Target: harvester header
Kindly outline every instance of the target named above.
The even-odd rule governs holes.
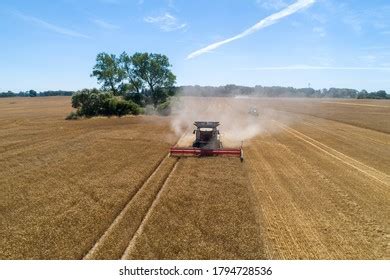
[[[170,149],[170,155],[173,156],[229,156],[240,157],[241,161],[243,161],[243,153],[242,146],[237,148],[224,148],[220,139],[220,134],[217,128],[221,123],[214,121],[195,121],[193,125],[197,128],[193,132],[195,135],[195,139],[191,147],[179,147],[175,146]]]

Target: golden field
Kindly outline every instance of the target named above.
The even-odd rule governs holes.
[[[71,110],[69,97],[50,97],[46,98],[0,98],[0,249],[0,259],[268,259],[390,259],[390,101],[366,100],[267,98],[252,99],[214,98],[193,99],[193,105],[215,104],[223,111],[237,111],[244,116],[250,106],[256,106],[260,111],[261,131],[244,143],[244,163],[236,158],[169,158],[168,149],[180,139],[171,129],[171,118],[150,116],[114,118],[96,118],[71,121],[63,120]]]

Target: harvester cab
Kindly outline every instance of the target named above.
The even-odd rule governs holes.
[[[211,149],[218,149],[222,148],[221,142],[219,138],[219,130],[216,128],[219,126],[219,122],[206,122],[198,121],[193,124],[197,127],[196,128],[193,132],[195,135],[195,141],[194,141],[192,146],[196,148]]]
[[[191,147],[171,147],[170,152],[170,156],[174,156],[178,157],[185,156],[229,156],[240,157],[241,161],[243,161],[243,151],[242,147],[232,148],[224,148],[220,139],[220,134],[217,127],[221,124],[219,122],[209,121],[197,121],[193,123],[196,128],[193,132],[195,135],[195,139]]]

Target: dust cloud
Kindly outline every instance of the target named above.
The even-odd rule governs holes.
[[[233,147],[240,146],[242,142],[247,141],[265,132],[266,123],[269,119],[271,111],[261,109],[251,102],[251,98],[241,98],[238,95],[236,98],[216,97],[200,97],[178,96],[173,102],[171,126],[176,135],[180,138],[178,145],[185,146],[190,146],[194,138],[192,133],[194,128],[193,122],[198,121],[216,121],[220,122],[219,128],[222,144],[226,147]],[[258,109],[259,116],[250,115],[248,110],[252,107]]]

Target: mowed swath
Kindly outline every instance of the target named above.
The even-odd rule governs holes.
[[[129,258],[134,259],[263,259],[390,259],[390,181],[390,101],[287,99],[251,99],[209,98],[206,103],[216,104],[227,112],[237,110],[245,116],[250,106],[257,106],[261,112],[262,134],[244,143],[245,159],[244,164],[234,158],[166,158],[168,148],[179,139],[169,131],[170,119],[149,116],[73,121],[63,121],[64,117],[70,110],[70,98],[12,98],[0,99],[0,191],[6,195],[0,198],[1,224],[1,259],[19,258],[70,259],[92,258],[105,259]],[[204,99],[195,100],[194,105],[205,104]]]

